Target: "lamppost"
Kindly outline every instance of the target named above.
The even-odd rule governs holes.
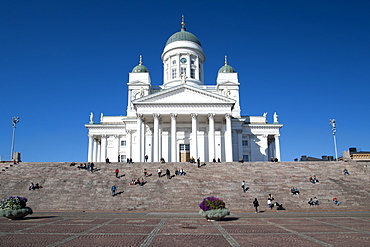
[[[337,144],[336,141],[336,120],[334,119],[329,119],[330,122],[329,123],[332,127],[332,132],[334,140],[334,142],[335,156],[336,160],[338,160]]]
[[[12,120],[12,125],[13,129],[12,136],[12,140],[11,155],[11,160],[13,160],[14,152],[14,147],[15,135],[16,125],[19,121],[19,118],[21,117],[13,117]]]

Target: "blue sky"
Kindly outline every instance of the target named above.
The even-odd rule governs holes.
[[[16,134],[15,151],[21,152],[23,161],[87,161],[87,130],[84,126],[89,120],[89,112],[94,112],[97,119],[101,112],[105,115],[126,115],[128,74],[139,62],[139,55],[143,55],[143,62],[150,72],[153,85],[162,85],[162,63],[160,57],[167,39],[174,33],[180,30],[181,15],[185,15],[186,29],[198,37],[202,44],[206,56],[205,69],[205,84],[214,85],[218,70],[223,64],[225,54],[229,63],[239,74],[242,115],[261,115],[268,111],[268,120],[272,123],[272,114],[276,111],[283,126],[281,132],[281,155],[283,161],[290,161],[303,155],[318,157],[322,155],[334,155],[333,139],[329,118],[337,119],[337,137],[339,153],[353,146],[365,152],[370,150],[369,110],[370,74],[370,1],[308,1],[303,0],[281,1],[114,1],[1,1],[0,9],[0,154],[5,161],[10,157],[12,131],[11,122],[12,116],[20,116]]]

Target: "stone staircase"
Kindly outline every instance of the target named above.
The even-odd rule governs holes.
[[[81,211],[94,211],[98,210],[113,211],[119,210],[162,211],[178,211],[195,212],[199,210],[198,206],[204,197],[213,196],[223,199],[232,212],[247,212],[253,210],[252,201],[256,196],[259,200],[262,210],[267,210],[267,194],[272,194],[276,201],[283,204],[288,211],[345,210],[369,210],[370,192],[370,175],[368,167],[369,162],[282,162],[208,163],[204,166],[198,168],[196,164],[184,163],[135,163],[131,164],[123,163],[95,163],[95,171],[91,172],[65,163],[30,163],[24,162],[12,166],[4,164],[7,168],[0,171],[0,199],[10,196],[23,196],[28,198],[28,206],[32,207],[34,211],[62,211],[66,210]],[[173,176],[176,168],[186,170],[187,176],[178,176],[168,179],[164,176],[158,179],[157,172],[159,166],[163,172],[168,168]],[[152,176],[144,178],[147,182],[144,186],[134,185],[129,185],[132,178],[143,178],[143,171],[145,167]],[[309,207],[307,201],[315,196],[320,200],[320,206]],[[27,189],[31,182],[40,184],[44,188],[31,191]],[[119,193],[115,198],[111,196],[110,187],[115,184]],[[321,183],[313,184],[308,181],[309,176],[316,175]],[[289,190],[292,186],[300,188],[300,195],[292,195]],[[245,194],[241,188],[242,179],[246,181],[249,189]],[[335,206],[332,201],[332,197],[337,197],[341,202],[341,206]],[[117,167],[120,171],[120,175],[126,175],[116,179],[114,171]],[[348,168],[351,175],[343,175],[343,168]]]

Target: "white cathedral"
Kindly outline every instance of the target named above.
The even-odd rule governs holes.
[[[101,114],[99,123],[94,122],[93,112],[90,116],[90,122],[84,126],[88,129],[88,162],[105,162],[107,157],[111,162],[124,161],[131,157],[134,162],[143,162],[147,154],[149,162],[159,162],[162,158],[169,162],[187,162],[192,157],[196,159],[200,157],[201,161],[210,162],[218,159],[222,162],[245,161],[268,161],[272,156],[280,160],[280,149],[279,138],[282,124],[278,124],[278,116],[274,112],[273,123],[268,123],[266,119],[267,112],[260,116],[241,116],[238,73],[229,65],[225,56],[225,63],[218,71],[216,85],[205,85],[204,70],[205,55],[201,43],[195,35],[186,31],[184,20],[180,31],[172,35],[167,41],[161,56],[163,64],[163,84],[159,86],[152,86],[149,70],[143,65],[140,55],[140,63],[129,72],[127,116],[105,116]]]

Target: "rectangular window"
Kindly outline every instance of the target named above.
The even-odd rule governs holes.
[[[242,140],[242,146],[248,146],[248,140]]]
[[[176,60],[172,60],[172,64],[175,65],[176,64]]]
[[[124,140],[121,141],[121,146],[126,146],[126,141]]]
[[[125,162],[126,160],[126,155],[120,155],[121,159],[120,160],[121,162]]]
[[[190,151],[190,144],[180,144],[180,151]]]
[[[191,78],[195,79],[195,70],[193,67],[191,70]]]
[[[181,69],[180,75],[181,74],[182,75],[186,75],[186,68],[184,67],[179,68]]]
[[[243,159],[245,162],[249,162],[249,155],[243,155]]]
[[[177,74],[176,69],[172,69],[172,79],[173,79],[177,78]]]

